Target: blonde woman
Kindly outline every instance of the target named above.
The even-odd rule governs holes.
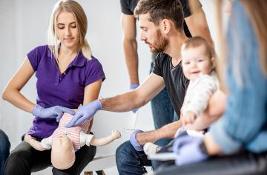
[[[12,79],[9,82],[3,94],[3,98],[19,108],[28,112],[31,112],[34,116],[33,124],[27,134],[38,141],[44,138],[49,137],[58,126],[58,122],[64,112],[74,114],[73,109],[78,108],[80,104],[86,104],[98,98],[102,82],[105,77],[102,67],[98,60],[92,56],[88,43],[85,38],[87,27],[87,18],[83,9],[78,3],[72,0],[62,0],[57,2],[52,12],[49,28],[48,37],[49,41],[48,45],[38,46],[28,53],[24,62]],[[41,170],[51,165],[50,154],[51,150],[41,151],[36,150],[23,140],[10,155],[6,163],[5,174],[10,175],[19,174],[28,175],[32,172]],[[53,168],[53,174],[67,174],[71,175],[80,174],[83,169],[94,157],[96,150],[95,146],[85,146],[76,152],[76,159],[73,166],[65,170],[61,170]],[[26,98],[20,91],[23,87],[34,74],[37,78],[37,93],[38,97],[35,104]]]

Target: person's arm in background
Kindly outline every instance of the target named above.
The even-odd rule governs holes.
[[[32,76],[34,73],[34,71],[32,67],[28,58],[26,58],[24,62],[9,82],[7,86],[4,90],[2,96],[3,99],[8,101],[15,106],[23,110],[28,112],[32,112],[34,107],[34,103],[29,100],[24,96],[22,95],[20,91]]]
[[[191,15],[185,18],[185,21],[192,36],[200,36],[207,40],[212,46],[213,44],[213,42],[210,33],[206,18],[205,14],[199,1],[200,0],[188,0],[189,2],[190,9]]]
[[[124,55],[128,71],[130,82],[130,87],[133,85],[139,85],[138,66],[138,56],[137,49],[136,30],[136,20],[134,16],[135,15],[130,15],[122,14],[121,17],[122,26],[123,38],[123,45]],[[132,87],[132,89],[135,89],[137,87]]]

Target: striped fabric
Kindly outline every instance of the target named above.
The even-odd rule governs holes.
[[[71,119],[73,116],[69,114],[65,113],[61,119],[58,127],[54,132],[52,136],[53,138],[62,136],[63,134],[67,135],[72,142],[73,142],[74,148],[76,150],[80,149],[80,133],[82,130],[85,134],[86,133],[88,132],[89,124],[90,126],[90,121],[88,121],[84,123],[81,125],[75,127],[67,128],[65,126]]]

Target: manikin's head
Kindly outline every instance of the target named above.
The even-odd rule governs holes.
[[[153,53],[164,52],[168,49],[170,36],[171,36],[175,33],[183,33],[183,26],[184,18],[181,4],[179,0],[140,0],[137,5],[134,12],[135,16],[138,18],[141,30],[141,38],[145,43],[149,45],[150,49]]]
[[[181,52],[182,62],[183,72],[186,78],[190,80],[192,80],[198,77],[202,74],[209,74],[215,68],[214,51],[212,47],[210,46],[206,40],[200,37],[193,37],[188,40],[182,45]]]
[[[65,135],[63,135],[59,137],[54,137],[53,140],[52,148],[51,153],[51,161],[53,166],[58,169],[62,169],[60,170],[71,168],[75,161],[75,152],[73,144],[69,138]]]

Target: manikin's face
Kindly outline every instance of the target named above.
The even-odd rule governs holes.
[[[65,48],[73,49],[77,48],[79,41],[79,34],[78,25],[75,17],[72,13],[63,11],[59,13],[56,20],[55,29],[57,37],[60,41],[62,46],[67,47]]]
[[[165,51],[168,44],[168,40],[163,36],[158,25],[157,27],[153,22],[149,21],[149,14],[141,14],[143,15],[139,15],[139,22],[141,30],[141,40],[145,42],[149,47],[151,51],[151,52],[156,53]]]
[[[202,74],[208,74],[211,72],[213,64],[212,58],[210,58],[207,54],[204,46],[200,46],[195,48],[191,48],[183,49],[181,52],[182,60],[182,64],[183,70],[185,77],[189,79],[190,80],[192,80],[198,77]]]

